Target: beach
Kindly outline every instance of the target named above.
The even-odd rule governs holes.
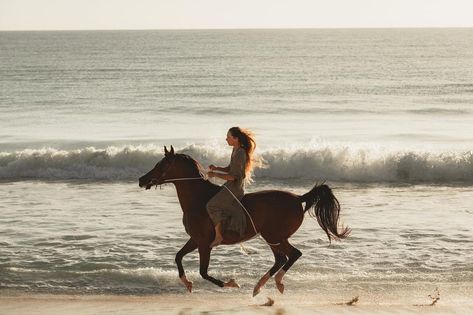
[[[151,31],[1,32],[0,77],[0,246],[0,314],[193,314],[197,313],[274,314],[392,313],[407,314],[467,314],[473,311],[473,152],[471,147],[473,111],[472,29],[438,29],[177,30]],[[193,294],[186,293],[178,278],[175,256],[189,238],[182,223],[183,215],[173,184],[163,184],[146,191],[138,186],[138,178],[154,167],[164,156],[164,145],[193,158],[204,167],[229,165],[231,150],[225,143],[226,132],[234,125],[254,130],[257,142],[254,182],[246,187],[246,193],[275,189],[303,195],[319,183],[327,183],[341,204],[340,223],[353,229],[348,239],[331,243],[316,221],[307,214],[302,225],[289,241],[303,253],[285,276],[286,292],[281,296],[271,280],[257,298],[250,297],[257,280],[272,267],[274,258],[267,244],[257,237],[239,246],[220,246],[212,251],[209,274],[224,281],[234,277],[242,288],[224,290],[200,278],[198,251],[187,254],[182,261],[187,275],[194,283]],[[269,297],[274,300],[273,306],[261,306]],[[225,182],[212,179],[219,186]]]
[[[147,296],[85,295],[42,295],[2,294],[0,298],[0,313],[5,314],[100,314],[108,313],[119,314],[262,314],[382,314],[465,314],[473,312],[472,286],[468,283],[459,284],[454,287],[439,285],[440,298],[436,303],[428,296],[436,293],[427,291],[435,285],[425,283],[420,285],[400,286],[395,284],[385,285],[369,285],[355,286],[351,289],[343,288],[326,292],[322,290],[310,293],[306,292],[293,293],[289,292],[281,295],[268,285],[268,291],[253,299],[248,291],[244,294],[236,292],[242,289],[210,294],[203,293],[191,294],[171,294]],[[358,301],[350,304],[357,297]],[[268,304],[269,297],[273,303]]]

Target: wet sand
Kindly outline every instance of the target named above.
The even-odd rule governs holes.
[[[425,283],[421,285],[399,286],[371,286],[358,290],[341,288],[338,295],[333,291],[309,292],[304,293],[294,292],[282,295],[270,289],[254,298],[247,292],[241,293],[236,290],[208,293],[150,295],[150,296],[88,295],[68,295],[30,294],[0,291],[0,314],[41,314],[127,314],[279,314],[412,314],[473,314],[473,304],[472,285],[468,283],[439,285],[439,300],[431,306],[434,300],[427,295],[436,296],[435,292],[427,292]],[[358,302],[348,305],[356,293],[360,296]],[[274,300],[274,304],[270,306],[262,306],[268,301],[268,297]]]

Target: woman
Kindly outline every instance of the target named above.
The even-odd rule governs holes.
[[[237,127],[233,127],[228,130],[226,140],[229,146],[233,146],[233,149],[230,164],[226,167],[219,167],[212,165],[209,166],[208,176],[220,178],[227,181],[219,192],[209,200],[206,207],[215,227],[215,238],[210,246],[214,247],[220,244],[223,240],[222,230],[232,230],[238,232],[241,238],[245,232],[246,226],[246,216],[244,211],[239,202],[243,196],[245,183],[251,181],[251,173],[253,165],[253,154],[256,144],[253,134],[248,130]],[[226,173],[217,173],[213,171],[222,171]]]

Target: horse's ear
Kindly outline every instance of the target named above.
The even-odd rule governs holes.
[[[171,149],[170,154],[173,155],[174,155],[174,149],[172,145],[171,144]]]
[[[164,146],[164,150],[165,156],[168,156],[169,155],[169,151],[167,150],[166,146]]]

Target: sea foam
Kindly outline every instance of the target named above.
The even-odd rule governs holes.
[[[314,146],[307,148],[298,147],[290,148],[271,148],[261,151],[256,155],[257,163],[253,177],[278,180],[301,179],[328,180],[344,182],[375,182],[408,183],[412,182],[439,183],[473,183],[473,151],[453,152],[433,152],[406,150],[381,150],[370,148],[354,148],[339,146]],[[73,150],[61,150],[53,148],[33,149],[0,153],[0,179],[5,181],[30,179],[53,180],[103,180],[120,181],[135,180],[148,171],[163,157],[163,148],[155,146],[125,146],[121,147],[110,147],[102,149],[89,147]],[[177,152],[187,154],[197,160],[205,167],[211,164],[226,166],[229,162],[230,152],[213,146],[191,144],[181,148],[176,148]]]

